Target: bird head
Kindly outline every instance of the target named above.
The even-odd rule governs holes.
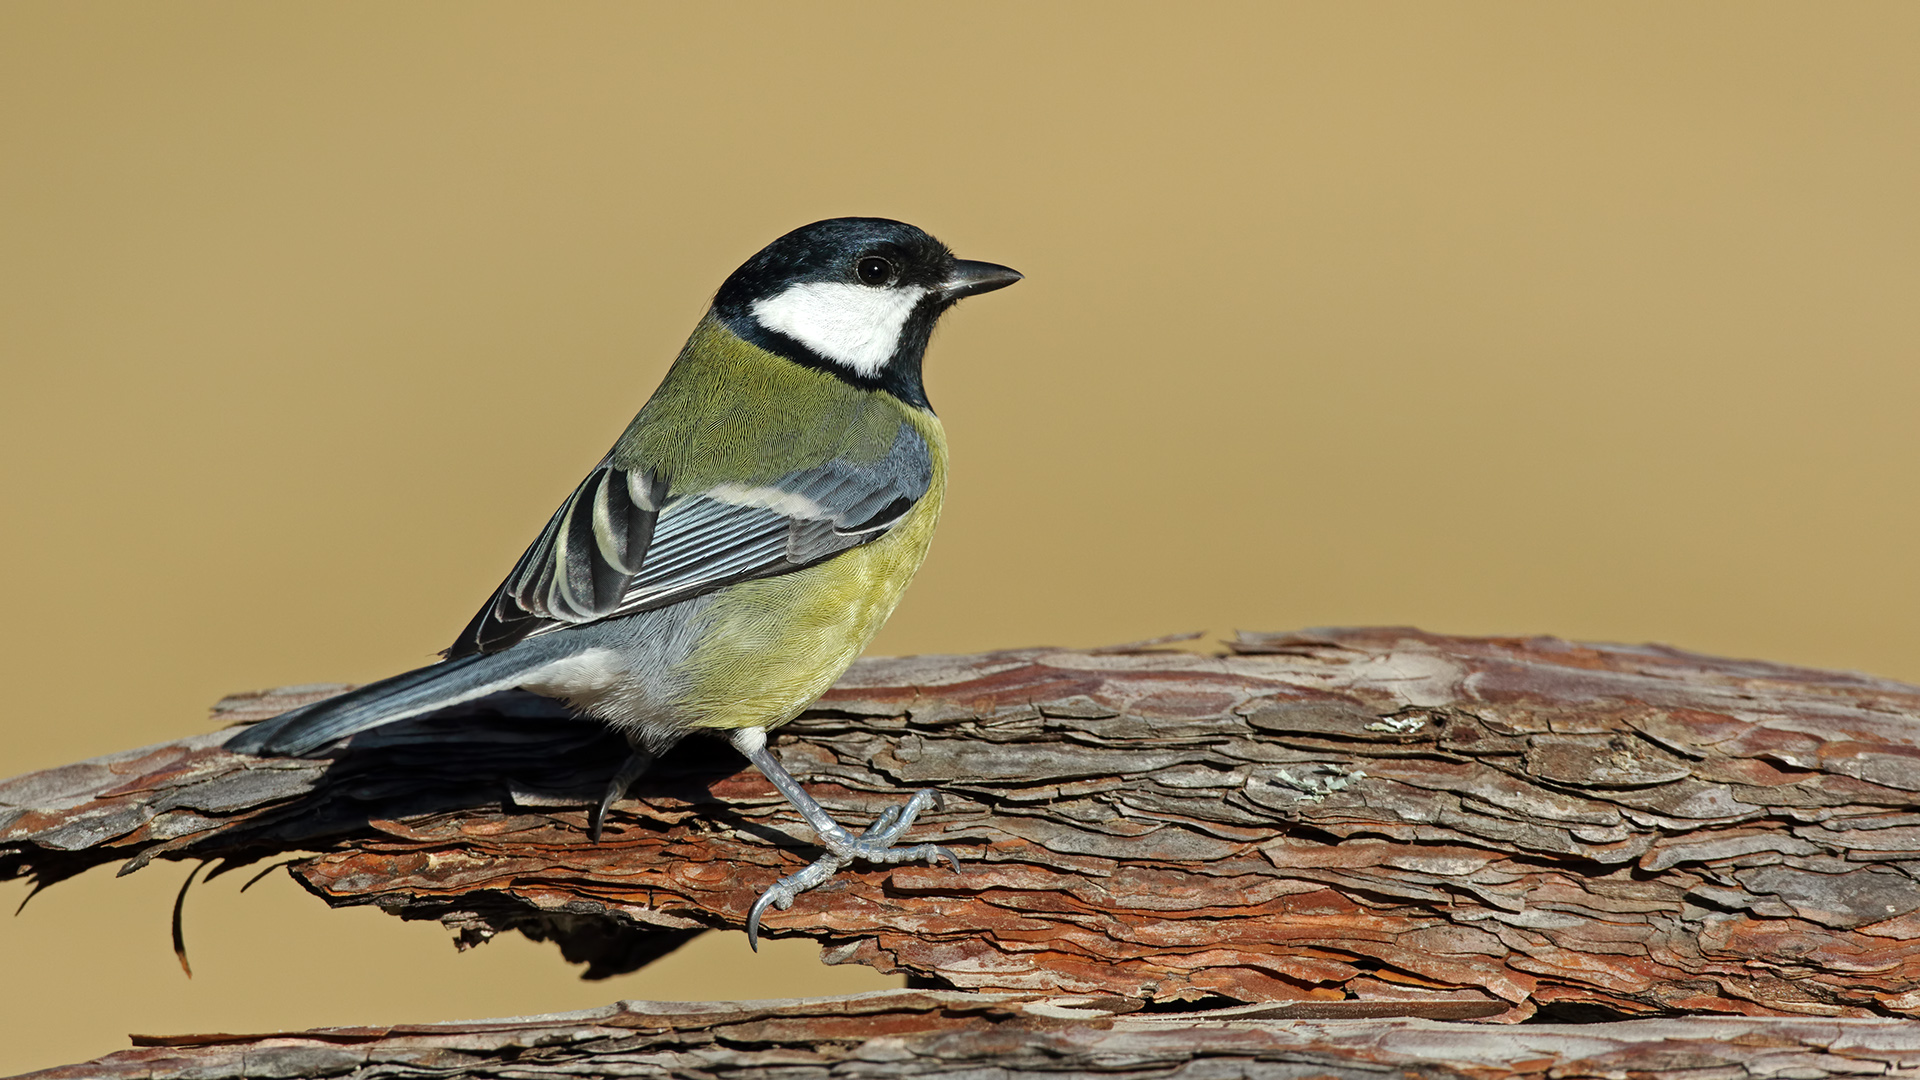
[[[921,229],[899,221],[876,218],[836,218],[808,224],[775,240],[729,276],[714,298],[714,315],[739,337],[796,362],[822,369],[862,387],[888,390],[918,406],[926,404],[919,379],[923,355],[936,319],[959,299],[1005,287],[1023,276],[1004,265],[956,259],[947,247]]]

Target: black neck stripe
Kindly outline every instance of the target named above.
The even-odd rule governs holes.
[[[844,382],[863,390],[888,392],[908,405],[932,412],[922,381],[923,360],[933,325],[947,304],[931,298],[918,304],[903,325],[895,353],[873,375],[863,375],[846,365],[827,358],[788,334],[767,329],[747,311],[728,310],[732,305],[715,304],[715,315],[731,332],[749,343],[801,365],[831,374]]]

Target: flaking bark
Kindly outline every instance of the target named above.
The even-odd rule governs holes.
[[[1708,1017],[1513,1028],[1404,1019],[1334,1020],[1110,1013],[1102,1002],[1037,1003],[1003,995],[895,991],[841,998],[725,1003],[624,1003],[579,1013],[448,1024],[324,1029],[297,1033],[136,1038],[136,1048],[80,1065],[31,1074],[37,1080],[203,1080],[271,1076],[444,1080],[449,1077],[665,1077],[889,1080],[931,1076],[1027,1080],[1219,1080],[1244,1076],[1273,1080],[1405,1080],[1410,1077],[1474,1080],[1816,1080],[1863,1076],[1900,1077],[1920,1073],[1920,1026],[1902,1020]]]
[[[952,846],[965,872],[919,866],[854,871],[767,918],[767,932],[821,940],[831,960],[907,972],[926,985],[1019,996],[1088,995],[1124,1002],[1298,1002],[1425,1018],[1592,1019],[1699,1014],[1874,1019],[1920,1014],[1920,687],[1860,676],[1685,654],[1672,649],[1436,636],[1402,628],[1240,636],[1228,654],[1045,650],[865,661],[775,742],[780,759],[837,815],[859,824],[921,785],[947,792],[946,809],[923,817],[912,838]],[[616,810],[602,845],[586,841],[586,805],[623,756],[619,742],[528,695],[506,695],[458,713],[368,732],[326,761],[260,760],[223,752],[216,732],[0,782],[0,875],[50,883],[104,861],[207,858],[220,870],[290,855],[293,875],[322,898],[446,922],[467,945],[509,928],[554,941],[592,976],[632,969],[706,927],[740,926],[755,894],[812,856],[812,838],[769,786],[716,741],[691,742],[667,757]],[[261,718],[324,693],[310,688],[235,697],[215,710],[223,725]]]

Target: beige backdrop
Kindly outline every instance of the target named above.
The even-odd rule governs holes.
[[[428,660],[458,629],[650,390],[724,274],[779,232],[826,215],[894,215],[1029,276],[1018,288],[961,306],[934,343],[927,380],[952,437],[955,485],[931,562],[876,648],[889,653],[1118,642],[1178,630],[1407,622],[1435,630],[1644,641],[1920,678],[1920,459],[1914,452],[1920,345],[1920,9],[1911,4],[1039,5],[974,1],[914,6],[12,3],[0,7],[0,533],[6,575],[4,776],[200,730],[222,692],[290,683],[370,679]],[[193,894],[186,915],[197,975],[183,979],[167,948],[168,903],[185,867],[167,862],[117,882],[106,869],[44,894],[0,928],[0,1072],[112,1051],[126,1031],[228,1030],[542,1011],[639,996],[763,996],[884,985],[876,974],[815,966],[805,945],[751,956],[738,934],[713,935],[654,972],[586,985],[549,949],[514,940],[456,956],[437,927],[325,908],[279,877],[242,897],[235,874]]]

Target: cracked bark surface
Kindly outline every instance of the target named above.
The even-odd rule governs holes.
[[[1449,637],[1392,628],[1241,635],[1226,654],[1045,650],[862,661],[816,708],[777,735],[776,754],[836,816],[859,826],[921,785],[946,791],[946,809],[923,816],[912,838],[952,846],[964,867],[858,869],[766,919],[766,932],[820,939],[833,962],[858,962],[978,994],[1094,996],[1132,1002],[1292,1002],[1378,1014],[1513,1021],[1730,1014],[1758,1017],[1913,1018],[1920,1006],[1920,688],[1865,676],[1687,654],[1662,647]],[[0,875],[49,884],[102,861],[214,860],[216,872],[273,857],[330,904],[374,904],[404,917],[441,919],[468,945],[509,928],[554,941],[593,975],[632,969],[706,927],[739,926],[758,891],[815,855],[810,836],[770,786],[716,741],[689,741],[634,787],[597,847],[585,838],[586,805],[623,756],[621,744],[528,695],[504,695],[454,713],[368,732],[327,760],[289,761],[226,754],[216,732],[0,782]],[[331,690],[307,687],[231,698],[215,710],[222,724],[260,719]]]
[[[28,1074],[38,1080],[112,1080],[116,1078],[373,1077],[771,1077],[794,1080],[913,1077],[1072,1078],[1401,1080],[1416,1077],[1486,1080],[1729,1080],[1913,1075],[1920,1070],[1920,1025],[1901,1020],[1714,1018],[1653,1019],[1590,1025],[1530,1025],[1518,1028],[1399,1019],[1361,1021],[1239,1016],[1108,1015],[1100,1002],[1037,1003],[1003,995],[894,991],[840,998],[724,1003],[622,1003],[586,1012],[452,1024],[322,1029],[309,1032],[136,1038],[140,1046],[89,1063]]]

